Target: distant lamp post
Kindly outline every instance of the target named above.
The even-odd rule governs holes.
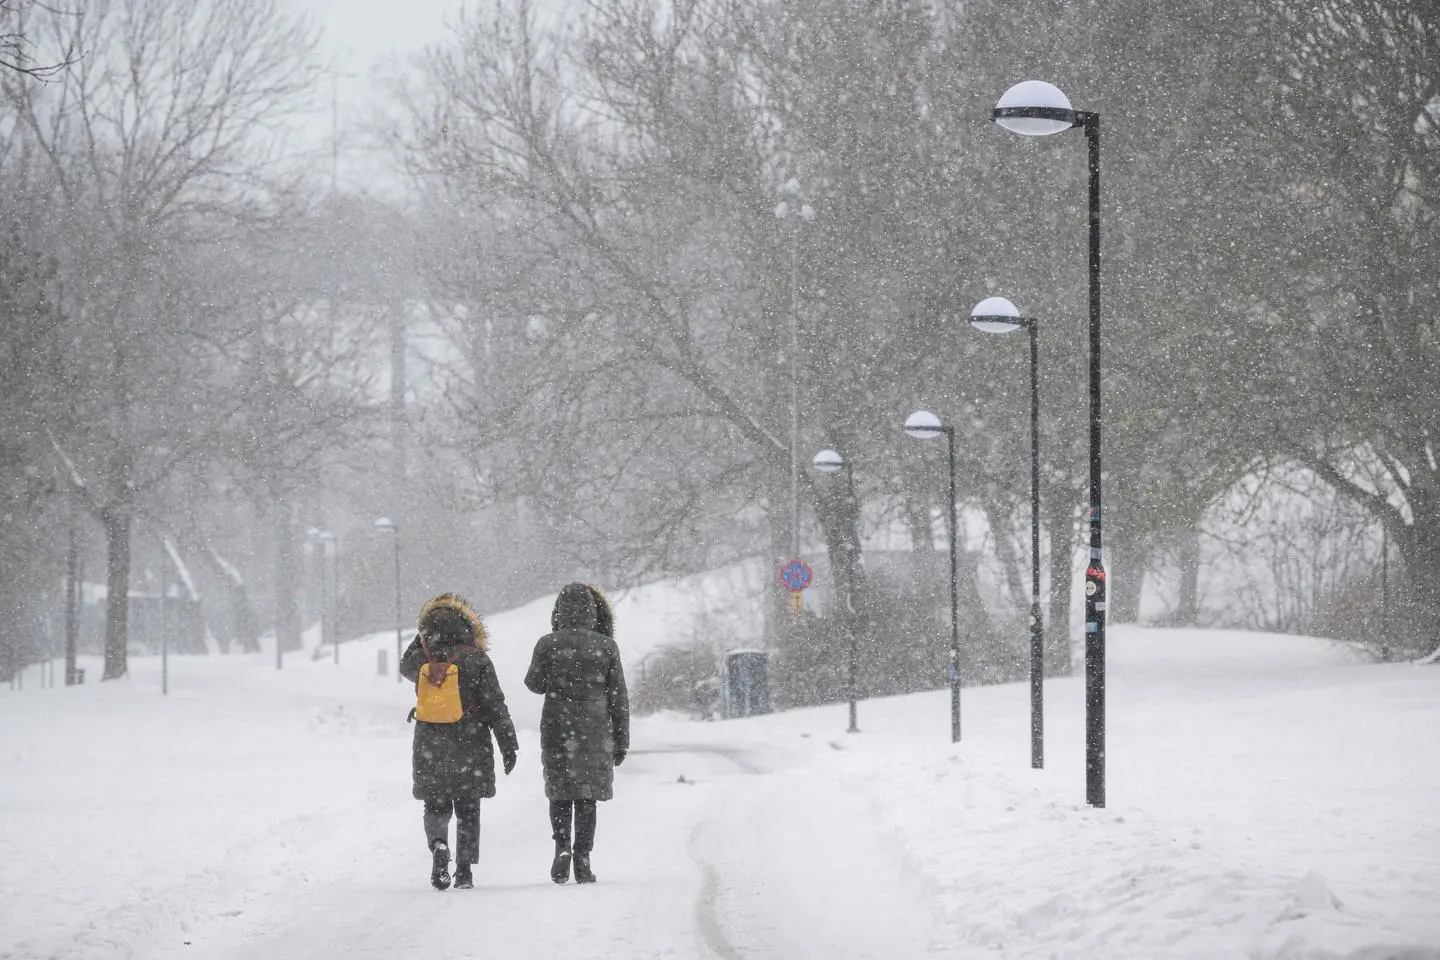
[[[1006,91],[991,114],[994,122],[1024,136],[1045,136],[1081,126],[1088,144],[1089,296],[1090,494],[1089,518],[1090,546],[1085,581],[1086,625],[1086,800],[1090,806],[1105,807],[1105,692],[1106,575],[1102,560],[1101,374],[1100,247],[1100,170],[1099,113],[1075,110],[1063,92],[1043,81],[1024,81]]]
[[[981,301],[971,312],[970,323],[975,329],[989,333],[1005,333],[1024,327],[1028,330],[1030,350],[1030,437],[1032,576],[1032,601],[1030,615],[1030,663],[1031,751],[1032,769],[1043,769],[1044,734],[1043,717],[1044,633],[1040,595],[1040,516],[1038,411],[1038,336],[1039,320],[1023,316],[1012,302],[1002,297],[991,297]]]
[[[847,733],[859,733],[857,708],[858,686],[858,635],[854,603],[852,575],[853,566],[844,572],[844,602],[848,617],[849,649],[847,672],[847,688],[849,712],[849,725]],[[826,449],[816,454],[812,460],[813,469],[823,473],[832,474],[845,472],[849,496],[855,497],[853,471],[849,462],[836,450]],[[854,549],[854,545],[846,543],[845,549]],[[854,560],[853,556],[847,558],[847,562],[853,564]]]
[[[905,432],[916,439],[927,440],[944,435],[947,440],[948,494],[947,501],[950,577],[951,639],[949,662],[947,672],[951,693],[951,722],[952,742],[959,742],[961,738],[960,707],[961,673],[958,621],[958,579],[957,556],[958,525],[956,513],[956,487],[954,441],[954,429],[942,423],[936,415],[927,411],[917,411],[908,417],[904,425]]]
[[[791,257],[789,287],[789,339],[788,360],[790,387],[790,517],[791,529],[790,543],[791,559],[798,559],[800,553],[799,483],[799,428],[800,412],[798,379],[799,328],[798,315],[798,264],[800,231],[803,225],[814,219],[815,212],[812,206],[803,202],[803,193],[799,179],[791,178],[783,186],[781,191],[783,198],[774,210],[776,218],[793,222],[791,237]]]
[[[402,640],[403,618],[401,568],[399,527],[388,517],[380,517],[374,521],[374,526],[377,531],[393,535],[393,553],[395,600],[396,648],[395,670],[398,683],[402,679],[399,670],[400,661],[402,654]]]

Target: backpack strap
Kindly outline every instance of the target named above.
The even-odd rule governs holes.
[[[420,640],[427,662],[431,667],[430,671],[425,671],[426,678],[434,687],[442,687],[447,670],[440,671],[437,676],[433,666],[438,663],[450,665],[449,659],[437,659],[432,653],[428,645],[426,636],[422,632]]]

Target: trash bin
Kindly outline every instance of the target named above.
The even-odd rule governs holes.
[[[768,713],[772,711],[768,683],[768,652],[762,650],[745,649],[728,651],[725,658],[726,673],[727,716],[734,718]]]

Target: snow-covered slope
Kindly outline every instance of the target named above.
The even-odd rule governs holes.
[[[1440,958],[1440,826],[1440,669],[1362,663],[1347,646],[1303,638],[1211,631],[1111,630],[1109,704],[1109,807],[1096,811],[1083,805],[1083,689],[1078,677],[1046,683],[1047,769],[1028,769],[1028,692],[1022,684],[964,691],[964,743],[949,744],[948,696],[944,691],[861,703],[859,735],[846,735],[844,705],[723,723],[637,718],[632,757],[619,772],[616,801],[602,805],[595,888],[556,888],[547,881],[549,841],[534,730],[539,704],[520,684],[533,640],[546,628],[548,601],[489,617],[493,655],[523,735],[521,765],[484,807],[478,889],[441,895],[429,890],[418,806],[409,796],[408,688],[376,672],[376,650],[393,651],[393,632],[342,646],[340,664],[295,654],[278,673],[270,656],[172,659],[170,697],[159,697],[158,664],[140,659],[128,681],[57,690],[0,691],[0,958],[71,958],[557,957],[1076,958]],[[661,584],[618,600],[622,644],[633,662],[650,646],[690,629],[686,611],[726,589],[684,593]],[[447,952],[426,939],[443,929]]]

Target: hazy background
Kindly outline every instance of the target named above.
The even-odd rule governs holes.
[[[317,622],[341,639],[409,619],[427,594],[458,589],[489,613],[526,603],[580,577],[614,588],[734,566],[747,571],[734,605],[764,611],[760,637],[715,628],[675,661],[697,683],[733,645],[767,645],[786,702],[819,702],[842,694],[833,645],[864,644],[862,685],[873,695],[944,683],[952,542],[968,677],[986,683],[1024,674],[1032,569],[1026,338],[980,336],[964,320],[976,301],[999,294],[1040,319],[1040,596],[1053,671],[1070,669],[1087,494],[1085,149],[1081,135],[1018,139],[988,121],[997,98],[1015,81],[1044,77],[1103,118],[1105,542],[1112,620],[1375,637],[1379,657],[1429,653],[1440,629],[1440,339],[1440,225],[1440,9],[1430,0],[1115,0],[1089,5],[1033,0],[590,0],[582,4],[478,3],[456,32],[444,27],[460,4],[266,0],[96,0],[83,19],[36,0],[0,0],[0,43],[41,65],[78,54],[43,78],[0,66],[0,499],[0,605],[19,625],[0,646],[5,671],[67,647],[104,651],[110,678],[189,616],[173,652],[251,649],[272,629],[291,650]],[[920,408],[955,426],[959,536],[950,537],[943,447],[910,440],[899,425]],[[773,571],[797,551],[817,569],[804,616],[791,616]],[[811,456],[841,450],[849,475],[811,472]]]

